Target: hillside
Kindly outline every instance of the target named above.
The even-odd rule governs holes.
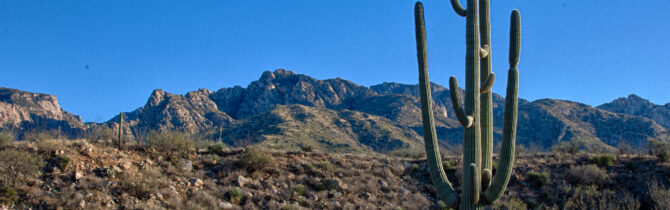
[[[132,111],[124,112],[124,131],[128,140],[141,139],[151,130],[165,131],[170,130],[184,131],[211,140],[221,140],[232,145],[259,144],[274,148],[296,148],[305,145],[330,151],[349,152],[371,151],[384,153],[402,148],[412,150],[421,144],[422,127],[417,85],[386,83],[372,86],[368,88],[340,78],[321,80],[282,69],[264,72],[258,80],[252,82],[245,88],[238,86],[211,91],[204,89],[189,92],[184,95],[172,94],[160,89],[154,90],[144,106]],[[651,140],[669,141],[667,122],[670,114],[666,106],[655,105],[636,96],[632,95],[597,107],[564,100],[544,99],[530,102],[520,98],[517,142],[525,146],[546,150],[563,142],[571,142],[595,151],[609,151],[622,145],[642,148]],[[18,129],[19,133],[36,128],[58,129],[70,136],[94,136],[109,138],[109,133],[117,133],[119,115],[102,124],[89,123],[83,124],[79,118],[60,109],[54,95],[30,93],[6,88],[1,90],[0,111],[0,129]],[[457,121],[451,103],[449,89],[432,83],[433,106],[438,137],[442,146],[458,145],[462,143],[463,129]],[[501,138],[504,97],[493,93],[494,139],[497,143]]]
[[[19,209],[279,209],[438,209],[435,192],[430,181],[425,159],[400,158],[377,154],[352,154],[313,152],[291,152],[253,148],[237,149],[214,147],[209,149],[165,150],[158,145],[126,148],[120,150],[98,141],[42,139],[36,142],[21,142],[0,148],[0,163],[15,166],[11,171],[4,167],[0,169],[0,208]],[[642,209],[663,208],[670,199],[667,179],[670,175],[670,165],[666,162],[658,162],[654,156],[634,154],[619,154],[610,161],[596,161],[594,154],[520,153],[517,158],[506,194],[493,205],[493,209]],[[449,178],[458,190],[460,181],[460,156],[446,156],[445,169]]]

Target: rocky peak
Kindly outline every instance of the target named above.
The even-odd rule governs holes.
[[[340,79],[318,80],[303,74],[296,74],[293,72],[282,69],[278,69],[273,72],[267,71],[263,73],[259,80],[253,82],[246,88],[224,88],[212,94],[210,97],[216,103],[219,108],[237,119],[247,118],[255,114],[263,112],[271,109],[277,105],[299,104],[311,106],[332,108],[340,105],[348,100],[358,96],[371,95],[375,95],[374,91],[345,80]]]
[[[169,94],[167,93],[161,89],[155,89],[152,93],[148,100],[147,105],[152,106],[156,106],[163,102],[165,99],[166,101],[166,96]]]
[[[667,128],[670,128],[670,103],[663,106],[654,104],[649,101],[634,94],[632,94],[627,97],[624,97],[616,99],[611,102],[598,106],[598,108],[612,112],[631,115],[645,117],[651,119],[655,121],[659,124]]]
[[[27,92],[9,88],[2,87],[0,90],[0,129],[15,129],[19,134],[32,129],[41,129],[46,130],[55,129],[59,129],[66,134],[73,135],[83,129],[84,125],[81,121],[80,117],[71,114],[61,109],[55,96],[46,94]]]
[[[618,98],[611,102],[598,106],[599,108],[614,112],[635,115],[639,115],[645,112],[649,109],[655,105],[649,101],[638,96],[634,94],[630,94],[628,97],[624,97]]]

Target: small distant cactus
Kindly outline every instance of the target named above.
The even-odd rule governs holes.
[[[453,75],[450,79],[450,90],[451,98],[456,115],[460,123],[465,127],[464,136],[463,172],[462,197],[455,191],[444,172],[438,148],[432,106],[430,82],[428,77],[426,40],[422,2],[415,3],[415,20],[420,90],[424,139],[430,175],[435,188],[440,199],[449,207],[463,209],[482,209],[496,200],[502,195],[509,180],[514,159],[518,97],[518,72],[517,65],[519,60],[520,46],[520,14],[517,9],[512,12],[511,19],[508,82],[505,104],[503,138],[499,160],[499,167],[494,177],[492,173],[493,133],[492,106],[492,95],[491,90],[496,76],[491,71],[491,57],[489,0],[468,0],[467,9],[462,8],[458,0],[451,0],[452,6],[458,15],[466,17],[466,75],[465,104],[462,108],[457,80]]]
[[[123,146],[123,117],[124,115],[122,111],[120,114],[120,115],[118,136],[118,141],[117,145],[120,150]]]

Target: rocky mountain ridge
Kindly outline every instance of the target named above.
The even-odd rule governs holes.
[[[383,83],[368,88],[340,78],[321,80],[282,69],[264,72],[259,80],[252,82],[245,88],[238,86],[213,91],[202,89],[182,95],[172,94],[159,89],[153,92],[144,106],[131,112],[125,112],[125,132],[134,134],[139,130],[179,130],[232,144],[261,144],[281,148],[292,148],[307,145],[321,149],[343,151],[360,151],[367,150],[386,152],[406,147],[415,148],[420,144],[422,135],[418,86],[395,83]],[[650,139],[668,141],[668,127],[664,126],[670,118],[670,104],[664,106],[654,105],[643,99],[630,96],[596,107],[570,101],[547,99],[533,101],[519,100],[519,124],[517,140],[521,144],[545,149],[564,141],[570,141],[607,150],[624,143],[635,146],[645,145]],[[456,145],[462,142],[462,128],[458,123],[451,105],[449,89],[433,83],[432,91],[438,136],[442,145]],[[40,103],[48,105],[34,112],[52,113],[49,119],[64,120],[69,127],[83,130],[104,127],[118,129],[119,115],[100,125],[85,126],[78,118],[59,109],[54,96],[39,96],[45,100],[13,100],[11,94],[0,92],[0,107],[16,106],[24,110],[36,109]],[[493,94],[494,120],[494,139],[500,139],[504,101],[502,96]],[[2,117],[2,127],[7,128],[31,120],[7,114]],[[0,113],[9,113],[10,108],[1,108]],[[23,116],[29,116],[26,110]]]

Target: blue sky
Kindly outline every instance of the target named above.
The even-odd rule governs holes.
[[[263,71],[284,68],[322,79],[339,77],[367,86],[389,81],[405,83],[418,83],[413,20],[413,1],[353,1],[349,0],[313,1],[300,0],[270,1],[43,1],[2,0],[0,6],[0,86],[56,95],[65,110],[82,116],[84,121],[105,121],[122,111],[130,111],[144,105],[152,90],[160,88],[172,93],[182,94],[200,88],[216,89],[238,85],[244,86],[259,78]],[[493,70],[498,77],[494,92],[505,94],[509,24],[509,15],[512,9],[519,8],[522,18],[522,48],[520,65],[520,97],[532,100],[543,98],[565,99],[597,105],[634,93],[661,105],[670,102],[670,94],[668,90],[670,54],[670,5],[660,0],[639,1],[575,0],[538,1],[509,0],[493,0],[492,4]],[[455,75],[462,81],[464,76],[465,20],[454,13],[447,0],[433,1],[424,1],[428,42],[430,74],[432,81],[446,86],[449,75]]]

